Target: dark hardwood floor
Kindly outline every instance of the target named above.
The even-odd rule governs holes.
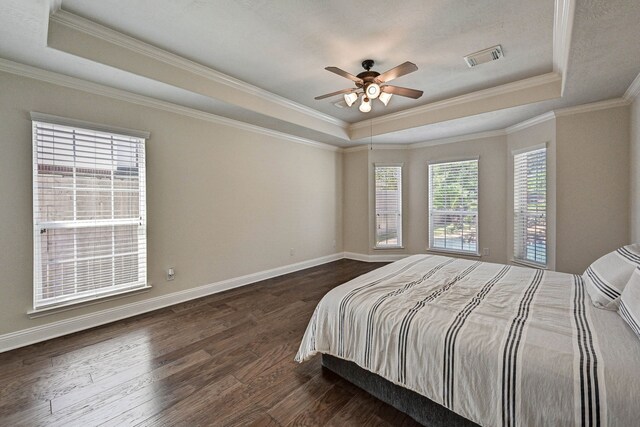
[[[328,290],[383,264],[342,260],[167,308],[75,334],[0,354],[0,426],[118,426],[122,425],[161,426],[233,425],[278,426],[301,425],[354,426],[416,426],[413,420],[321,367],[319,355],[303,365],[295,363],[293,359],[315,305]]]

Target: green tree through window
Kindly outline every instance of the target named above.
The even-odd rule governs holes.
[[[438,249],[477,253],[478,205],[478,160],[473,160],[443,163],[429,165],[429,214],[430,218],[429,235],[430,249]]]

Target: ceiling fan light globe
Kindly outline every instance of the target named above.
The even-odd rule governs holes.
[[[381,91],[380,86],[376,83],[371,83],[367,86],[366,91],[366,95],[367,95],[369,99],[375,99],[380,95]]]
[[[362,101],[359,107],[359,110],[364,113],[370,112],[371,110],[371,104],[370,100],[364,95],[362,96]]]
[[[350,108],[356,100],[357,100],[358,96],[357,94],[352,92],[352,93],[345,94],[344,97],[345,102]]]
[[[379,100],[386,106],[387,106],[392,96],[392,94],[391,93],[383,92],[379,94]]]

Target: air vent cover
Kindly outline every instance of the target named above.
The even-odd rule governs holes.
[[[464,57],[464,59],[469,67],[472,68],[484,63],[494,61],[499,59],[503,57],[503,52],[500,44],[468,55]]]

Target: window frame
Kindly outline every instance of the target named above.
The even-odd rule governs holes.
[[[432,252],[473,257],[480,257],[480,231],[479,227],[480,221],[480,217],[479,213],[480,209],[480,156],[470,157],[446,159],[432,160],[427,163],[428,199],[427,215],[428,221],[427,251]],[[432,201],[433,192],[432,189],[432,166],[455,163],[468,162],[475,161],[477,165],[476,185],[477,199],[477,208],[475,212],[476,246],[476,251],[461,250],[446,248],[434,247],[433,240]]]
[[[512,211],[512,231],[511,260],[513,263],[541,269],[547,269],[549,265],[549,171],[548,164],[549,152],[548,143],[544,143],[511,151],[511,158],[513,166],[513,179],[511,183],[513,187],[512,196],[513,198],[511,207]],[[517,254],[516,245],[518,240],[516,227],[518,223],[517,219],[518,217],[516,205],[516,190],[517,186],[516,179],[516,156],[525,155],[535,151],[544,150],[545,150],[545,204],[544,217],[546,222],[545,235],[545,262],[541,263],[533,260],[520,258]]]
[[[404,163],[374,163],[373,168],[373,228],[374,250],[404,249],[403,242],[403,199],[404,177]],[[377,206],[377,194],[376,169],[378,168],[400,168],[400,174],[399,196],[398,217],[398,227],[397,237],[398,243],[395,245],[379,245],[377,237],[377,219],[378,215]]]
[[[33,296],[32,309],[28,311],[29,317],[36,317],[81,306],[93,304],[109,299],[122,297],[126,294],[135,293],[148,290],[152,287],[148,282],[147,241],[148,243],[147,224],[147,212],[146,201],[147,197],[146,174],[146,143],[150,136],[149,132],[111,126],[35,112],[31,112],[32,138],[32,169],[33,183],[32,187],[33,207],[33,281],[32,288]],[[51,303],[37,297],[43,287],[42,270],[45,261],[41,254],[41,230],[43,225],[55,224],[52,229],[77,229],[83,225],[89,228],[124,225],[132,221],[113,218],[109,220],[94,219],[94,225],[79,223],[79,219],[46,221],[40,218],[39,209],[42,201],[38,192],[40,181],[38,171],[39,164],[37,130],[38,124],[49,125],[58,125],[72,128],[81,131],[98,132],[118,137],[134,138],[140,140],[136,143],[142,146],[143,159],[137,163],[142,171],[138,179],[137,190],[138,194],[138,227],[143,227],[137,232],[143,239],[142,243],[138,242],[136,254],[144,256],[143,268],[137,272],[138,280],[121,284],[115,289],[98,289],[92,293],[79,291],[66,297],[52,298]],[[74,213],[76,208],[76,200],[73,202]],[[74,176],[73,188],[76,185]],[[112,250],[111,256],[115,255]]]

